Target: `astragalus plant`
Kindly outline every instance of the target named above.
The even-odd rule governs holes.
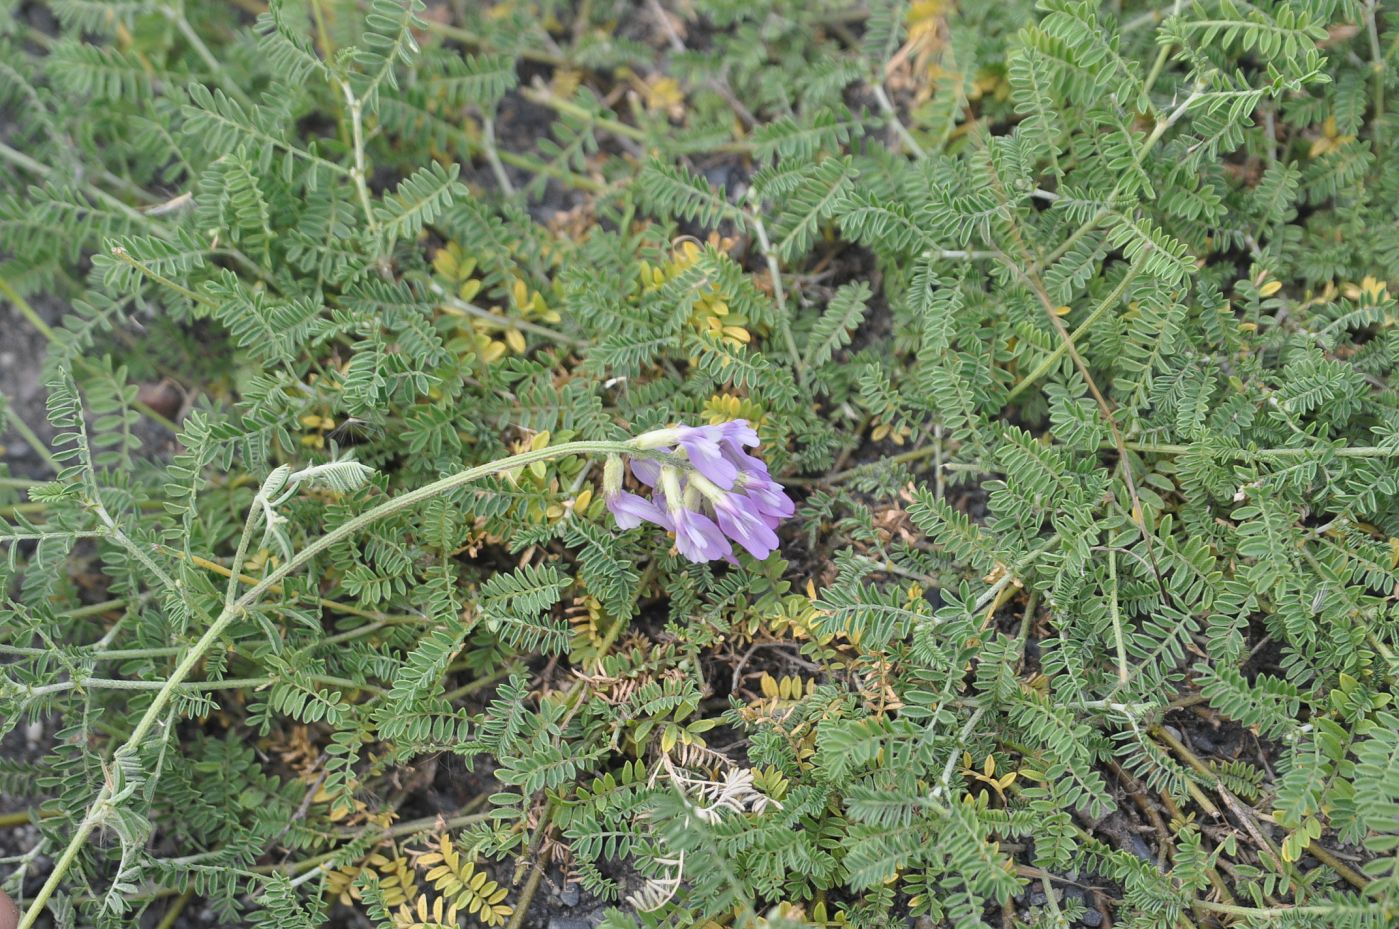
[[[178,926],[196,916],[252,927],[548,926],[554,918],[654,927],[848,926],[1391,927],[1399,923],[1398,397],[1399,279],[1399,9],[1375,0],[1204,0],[1169,3],[767,0],[282,0],[5,0],[0,38],[0,300],[46,337],[51,451],[29,409],[7,406],[8,440],[39,446],[51,473],[0,474],[0,711],[2,822],[31,827],[0,877],[30,926]]]

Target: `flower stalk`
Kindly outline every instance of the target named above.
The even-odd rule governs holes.
[[[115,751],[114,762],[134,756],[155,727],[172,698],[230,624],[293,573],[308,565],[316,556],[380,520],[479,479],[533,463],[573,455],[618,454],[633,450],[628,443],[609,441],[579,441],[533,450],[464,470],[377,505],[312,541],[222,610],[199,640],[189,649],[152,700],[127,740]],[[101,788],[76,831],[20,921],[18,929],[32,929],[88,839],[111,814],[116,801],[110,783]],[[256,529],[256,519],[249,519],[244,531],[246,536]]]

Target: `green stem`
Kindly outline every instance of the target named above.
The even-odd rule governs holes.
[[[517,663],[508,666],[490,675],[476,679],[443,695],[443,701],[450,704],[456,700],[483,690],[519,671],[524,667]]]
[[[10,302],[21,315],[50,343],[54,340],[55,334],[52,328],[44,321],[27,301],[4,279],[0,277],[0,295]]]
[[[365,609],[351,604],[324,598],[307,598],[306,602],[316,604],[324,609],[348,615],[352,615],[376,621],[381,621],[387,618],[380,612]],[[233,573],[230,569],[203,557],[186,553],[179,549],[157,544],[156,549],[173,557],[184,559],[202,569],[216,573],[226,578],[233,578]],[[239,574],[237,579],[240,583],[250,587],[258,584],[258,579],[246,574]],[[283,589],[279,586],[269,592],[281,593]]]
[[[549,163],[543,162],[524,154],[507,150],[497,150],[496,155],[503,163],[554,179],[568,186],[590,193],[602,193],[610,189],[608,185]],[[480,144],[468,138],[468,148],[481,148]]]
[[[525,885],[516,901],[515,910],[506,929],[521,929],[527,914],[529,906],[539,887],[544,873],[543,861],[536,859],[533,868]]]
[[[1356,447],[1235,449],[1205,448],[1208,453],[1228,456],[1236,459],[1251,460],[1281,459],[1330,453],[1339,458],[1399,458],[1399,447],[1367,446]],[[871,468],[891,463],[912,463],[937,455],[938,447],[935,443],[843,470],[827,478],[809,481],[792,478],[787,479],[792,483],[839,483]],[[1179,455],[1195,450],[1197,446],[1178,444],[1163,444],[1127,441],[1122,444],[1126,450],[1150,454]],[[950,464],[943,466],[951,470],[967,469],[965,465]],[[1103,451],[1116,450],[1116,445],[1109,444],[1101,447]],[[980,472],[986,469],[974,468]]]
[[[1143,86],[1144,93],[1148,94],[1161,74],[1173,48],[1172,44],[1168,43],[1162,45],[1150,71],[1145,80]],[[1174,17],[1179,15],[1183,0],[1176,0],[1170,17]]]
[[[1075,344],[1106,312],[1117,304],[1140,269],[1134,266],[1128,270],[1119,283],[1074,331],[1067,341],[1061,340],[1054,350],[1007,394],[1003,405],[1007,405],[1054,367],[1068,350],[1071,344]]]
[[[1208,454],[1224,456],[1244,460],[1261,460],[1273,458],[1304,457],[1329,453],[1340,458],[1384,458],[1399,457],[1399,447],[1367,446],[1345,447],[1271,448],[1258,449],[1238,448],[1227,449],[1215,448],[1203,448]],[[1180,444],[1162,444],[1138,442],[1124,442],[1122,446],[1128,450],[1151,454],[1178,455],[1201,449],[1196,446]]]
[[[134,268],[152,280],[180,294],[192,302],[202,304],[213,309],[219,309],[218,301],[189,289],[164,276],[141,261],[133,257],[122,246],[115,246],[110,249],[112,257]]]
[[[27,423],[22,419],[9,403],[7,398],[0,394],[0,402],[4,402],[5,410],[5,418],[20,437],[57,475],[62,469],[60,465],[43,442]],[[21,504],[12,509],[23,512],[20,508],[26,505]],[[42,510],[42,505],[35,507],[35,511]]]
[[[354,93],[348,81],[341,81],[340,86],[350,113],[351,123],[354,166],[350,171],[350,175],[355,185],[360,202],[366,218],[367,228],[371,237],[377,235],[378,225],[374,212],[367,184],[367,175],[363,121],[363,103]]]
[[[777,305],[779,329],[788,353],[792,361],[798,384],[804,387],[806,369],[791,328],[789,311],[777,258],[772,248],[760,215],[756,209],[750,216],[758,242],[760,250],[765,258],[773,288],[773,294]]]
[[[52,171],[50,167],[11,147],[0,141],[0,156],[25,170],[46,178]]]
[[[193,888],[191,887],[182,894],[168,907],[156,929],[172,929],[181,914],[193,896]]]
[[[484,153],[501,190],[508,197],[513,197],[516,191],[499,157],[495,133],[494,120],[489,115],[482,118],[482,146]]]
[[[877,102],[886,115],[899,138],[908,149],[920,160],[926,159],[927,155],[925,151],[901,120],[881,81],[872,79],[869,84]]]
[[[1323,905],[1283,906],[1267,908],[1254,907],[1203,900],[1196,900],[1193,905],[1212,912],[1270,920],[1287,918],[1299,915],[1324,915],[1337,912],[1337,908]]]
[[[1110,548],[1107,553],[1108,557],[1109,584],[1111,588],[1109,604],[1112,624],[1120,685],[1125,685],[1131,677],[1128,665],[1123,628],[1120,612],[1118,584],[1116,564],[1116,550]]]
[[[857,475],[871,468],[891,463],[909,464],[934,456],[938,453],[940,447],[938,443],[935,443],[883,458],[878,461],[861,464],[838,472],[819,482],[828,484],[841,482]],[[795,479],[791,483],[799,483]]]
[[[183,646],[164,646],[149,648],[105,651],[77,656],[97,660],[127,660],[147,658],[167,657],[178,654],[183,650]],[[24,657],[36,657],[52,654],[53,649],[48,648],[0,645],[0,654]]]
[[[67,681],[30,688],[29,696],[41,696],[71,690],[105,689],[110,690],[151,691],[164,689],[169,682],[100,678],[85,678],[75,681]],[[250,678],[232,678],[214,681],[184,682],[175,685],[174,689],[182,691],[206,691],[240,689],[256,689],[277,683],[283,678],[269,676]],[[324,675],[307,675],[309,680],[330,686],[359,690],[373,691],[383,693],[382,689],[367,683],[339,677]]]
[[[581,340],[541,325],[524,320],[500,316],[452,295],[434,281],[427,285],[447,309],[478,319],[502,330],[515,329],[532,333],[561,344],[578,347],[586,344]]]
[[[0,507],[0,517],[27,516],[46,512],[48,504],[41,502],[32,502]]]
[[[191,647],[157,693],[123,745],[116,751],[116,757],[134,755],[149,735],[176,692],[231,623],[246,613],[261,597],[292,574],[309,565],[316,556],[380,520],[479,479],[539,461],[572,455],[628,453],[635,450],[625,442],[581,441],[530,451],[461,471],[387,501],[351,519],[308,544],[222,611],[198,641]],[[22,918],[17,929],[31,929],[93,832],[108,815],[112,792],[110,785],[102,786],[75,833]]]
[[[186,646],[173,645],[145,648],[117,649],[100,651],[90,650],[81,652],[77,657],[97,661],[118,661],[166,657],[181,654]],[[363,626],[319,640],[311,647],[322,649],[371,634],[385,627],[410,623],[419,625],[425,621],[422,617],[410,615],[381,617]],[[114,600],[58,614],[65,618],[81,618],[124,606],[126,600]],[[51,654],[53,648],[7,645],[0,645],[0,654],[21,657],[38,657]],[[257,580],[243,576],[244,583],[255,584]],[[85,649],[99,649],[101,644],[79,647]],[[321,601],[322,607],[335,601]],[[334,605],[343,611],[344,603]]]
[[[166,8],[164,13],[175,24],[177,29],[209,69],[222,87],[241,103],[249,107],[253,106],[252,100],[229,75],[222,65],[195,31],[181,9]]]
[[[1365,7],[1364,15],[1371,53],[1371,69],[1373,76],[1373,97],[1372,134],[1376,150],[1382,150],[1384,145],[1383,136],[1383,121],[1385,105],[1385,59],[1380,47],[1376,17],[1378,0],[1369,0]]]
[[[1167,117],[1158,119],[1154,128],[1134,155],[1134,164],[1139,167],[1147,155],[1169,129],[1181,119],[1199,96],[1200,91],[1196,88]],[[1084,236],[1093,230],[1110,214],[1115,212],[1110,205],[1099,208],[1086,222],[1081,225],[1051,253],[1049,257],[1042,261],[1036,273],[1048,267],[1064,255]],[[1117,198],[1121,189],[1120,181],[1104,200],[1111,205]]]
[[[85,618],[98,615],[128,606],[128,600],[124,598],[119,598],[86,605],[58,614],[62,617],[72,619]]]
[[[258,492],[253,502],[249,507],[245,522],[228,575],[224,601],[224,610],[231,610],[239,589],[239,582],[242,576],[242,568],[250,542],[263,506],[271,506],[265,495],[265,488]]]
[[[524,97],[532,102],[547,106],[563,114],[592,123],[617,135],[641,142],[648,140],[647,133],[636,127],[594,112],[572,102],[559,97],[548,91],[534,88],[523,88],[521,92]]]
[[[472,47],[489,51],[494,50],[483,38],[462,27],[429,19],[424,20],[425,30]],[[527,44],[512,53],[525,60],[557,67],[572,67],[572,63],[566,58]]]
[[[95,198],[116,211],[146,227],[157,227],[154,219],[134,208],[107,192],[91,184],[87,184],[83,187]],[[0,157],[5,159],[42,178],[47,179],[54,173],[53,169],[0,142]]]

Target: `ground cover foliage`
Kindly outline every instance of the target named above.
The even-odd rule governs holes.
[[[43,362],[57,438],[51,481],[1,477],[0,730],[40,720],[57,734],[42,760],[0,759],[0,790],[42,838],[0,873],[31,925],[169,925],[193,899],[231,926],[543,926],[547,899],[582,895],[611,926],[873,926],[1384,927],[1399,921],[1399,648],[1395,276],[1399,271],[1395,10],[1359,0],[1151,3],[730,0],[552,2],[11,0],[0,23],[0,293],[27,316],[40,297],[70,306]],[[645,429],[743,419],[757,426],[762,455],[799,504],[768,559],[692,565],[656,527],[620,531],[602,506],[602,453]],[[159,417],[140,386],[165,379],[188,399]],[[153,417],[178,431],[164,444],[139,438]]]

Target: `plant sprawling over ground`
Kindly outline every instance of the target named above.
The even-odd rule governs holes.
[[[1374,0],[1179,0],[1169,3],[733,0],[237,0],[4,0],[0,48],[0,296],[46,335],[52,474],[0,476],[0,732],[40,721],[52,738],[45,754],[0,759],[0,792],[39,838],[0,872],[29,926],[172,926],[192,899],[230,926],[541,926],[563,899],[616,927],[884,926],[1393,927],[1399,920],[1399,601],[1399,402],[1389,380],[1399,362],[1398,10]],[[730,464],[666,473],[627,440],[649,430],[739,421],[761,440],[732,493],[772,476],[797,503],[760,509],[731,556],[674,521],[705,501],[723,524]]]

